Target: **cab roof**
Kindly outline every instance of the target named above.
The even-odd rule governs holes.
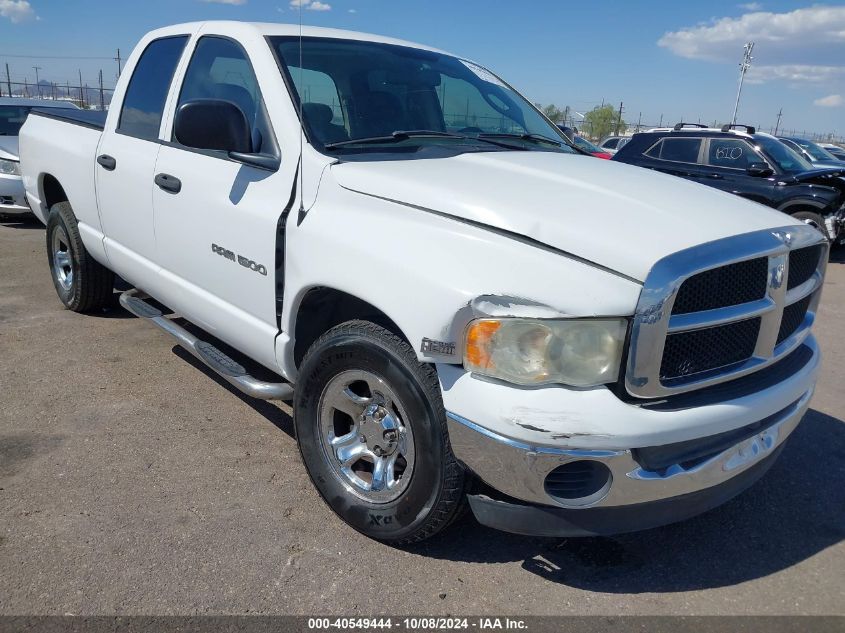
[[[169,26],[153,31],[148,35],[152,37],[170,35],[178,33],[194,33],[203,30],[211,29],[223,32],[230,31],[234,33],[241,32],[247,29],[262,37],[271,36],[293,36],[316,37],[383,43],[410,47],[445,54],[449,53],[432,47],[408,41],[379,35],[347,30],[291,24],[263,22],[224,21],[205,21],[178,24]]]

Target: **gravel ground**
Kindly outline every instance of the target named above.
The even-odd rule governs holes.
[[[845,375],[845,252],[834,253],[816,330],[827,360],[812,408],[768,476],[743,495],[720,508],[684,523],[616,538],[554,540],[518,537],[482,528],[469,516],[435,541],[400,551],[364,538],[340,522],[320,500],[303,469],[292,434],[291,409],[243,397],[207,373],[164,334],[117,309],[93,317],[64,311],[50,283],[41,224],[5,221],[0,230],[0,614],[447,614],[845,614],[845,408],[842,394]]]

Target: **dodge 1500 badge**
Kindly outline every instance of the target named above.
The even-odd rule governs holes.
[[[541,535],[611,534],[674,522],[715,507],[750,486],[770,467],[809,406],[821,358],[811,331],[829,248],[821,233],[783,214],[704,186],[623,164],[595,159],[572,149],[556,127],[509,85],[479,64],[430,48],[369,34],[297,26],[211,22],[168,27],[146,35],[130,57],[107,115],[47,110],[30,115],[21,135],[22,171],[30,206],[47,226],[48,265],[63,305],[80,312],[100,309],[112,299],[114,273],[133,285],[119,300],[132,313],[161,328],[225,379],[253,398],[292,400],[297,439],[305,466],[322,497],[343,520],[368,536],[398,545],[427,538],[449,525],[467,503],[482,524],[517,533]],[[203,339],[181,327],[169,314],[179,315],[209,334]],[[261,380],[244,366],[254,363],[272,370],[279,379]],[[240,361],[213,345],[217,339],[237,350]]]

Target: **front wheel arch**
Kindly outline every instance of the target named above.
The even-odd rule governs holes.
[[[379,308],[349,293],[327,286],[310,288],[303,296],[296,309],[293,331],[294,339],[293,359],[295,367],[299,368],[307,352],[315,341],[326,332],[338,325],[347,321],[360,320],[377,324],[409,343],[409,339],[395,321]]]

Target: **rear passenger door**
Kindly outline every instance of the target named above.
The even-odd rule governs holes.
[[[117,117],[110,116],[99,145],[96,169],[96,180],[99,209],[105,235],[104,245],[113,267],[123,275],[134,274],[133,284],[151,291],[150,278],[154,274],[156,249],[153,216],[152,195],[154,170],[159,150],[159,135],[163,112],[174,74],[188,39],[187,34],[153,40],[144,49],[134,67]]]
[[[662,138],[644,152],[644,156],[650,159],[647,166],[666,173],[694,180],[699,180],[704,177],[704,170],[701,164],[703,157],[702,152],[704,144],[702,138],[685,136],[670,136]]]
[[[278,331],[276,311],[276,253],[279,218],[292,192],[298,158],[298,147],[282,154],[281,166],[276,172],[235,161],[224,151],[195,149],[181,145],[169,128],[153,172],[179,181],[178,192],[154,185],[152,193],[158,254],[168,286],[160,300],[190,320],[268,367],[276,363],[274,341]],[[187,102],[205,99],[222,99],[238,105],[252,129],[252,150],[256,153],[279,153],[278,144],[254,69],[245,49],[237,41],[218,35],[204,35],[197,40],[178,92],[175,113]]]

